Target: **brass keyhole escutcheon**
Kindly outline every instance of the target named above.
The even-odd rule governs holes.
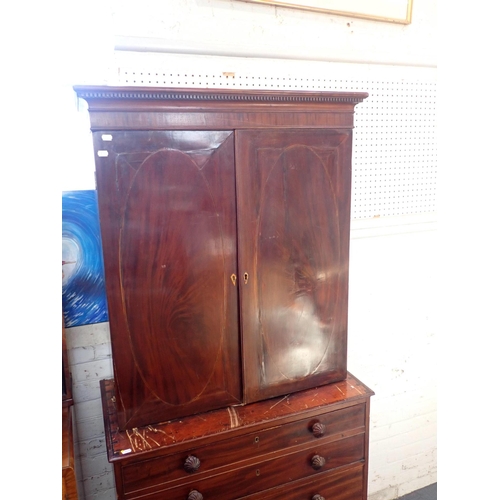
[[[247,272],[245,272],[244,275],[244,284],[247,284],[248,282],[249,276]]]
[[[236,286],[236,283],[237,277],[234,273],[232,274],[231,275],[231,280],[234,286]]]

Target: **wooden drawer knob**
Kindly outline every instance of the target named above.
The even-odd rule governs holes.
[[[318,438],[323,436],[324,435],[326,430],[326,426],[323,424],[319,422],[317,422],[312,426],[311,430],[314,436],[314,437]]]
[[[319,455],[314,455],[311,460],[311,464],[313,468],[313,469],[318,470],[322,468],[325,464],[326,462],[325,458],[324,458]]]
[[[203,500],[203,495],[199,492],[195,490],[194,490],[190,492],[187,498],[187,500]]]
[[[326,499],[322,496],[318,494],[315,494],[312,498],[311,500],[324,500]]]
[[[191,473],[196,472],[199,468],[201,464],[200,460],[196,457],[191,455],[186,458],[186,459],[184,463],[184,468],[186,472]],[[189,499],[192,500],[194,499]]]

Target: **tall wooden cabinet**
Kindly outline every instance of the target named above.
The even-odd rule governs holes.
[[[353,108],[368,95],[361,93],[245,91],[140,88],[76,87],[77,94],[88,102],[96,159],[96,179],[102,235],[115,379],[113,383],[115,423],[119,432],[226,408],[254,404],[285,395],[346,380],[348,279]]]

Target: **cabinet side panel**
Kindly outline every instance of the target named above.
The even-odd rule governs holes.
[[[215,408],[240,401],[239,352],[237,313],[237,294],[229,276],[236,270],[236,240],[234,178],[234,142],[231,132],[110,132],[105,135],[113,139],[104,145],[101,134],[95,133],[96,151],[106,148],[107,156],[97,158],[97,181],[111,332],[121,427],[136,427]]]
[[[347,373],[346,367],[348,271],[351,167],[351,131],[319,130],[280,130],[276,131],[237,131],[237,184],[240,273],[247,273],[246,284],[241,285],[241,307],[245,392],[245,401],[250,402],[344,379]]]

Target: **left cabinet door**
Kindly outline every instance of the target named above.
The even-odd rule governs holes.
[[[119,426],[124,429],[158,422],[241,402],[237,285],[232,283],[237,274],[235,201],[234,134],[229,131],[111,131],[93,133],[96,155],[96,174],[115,378]]]

